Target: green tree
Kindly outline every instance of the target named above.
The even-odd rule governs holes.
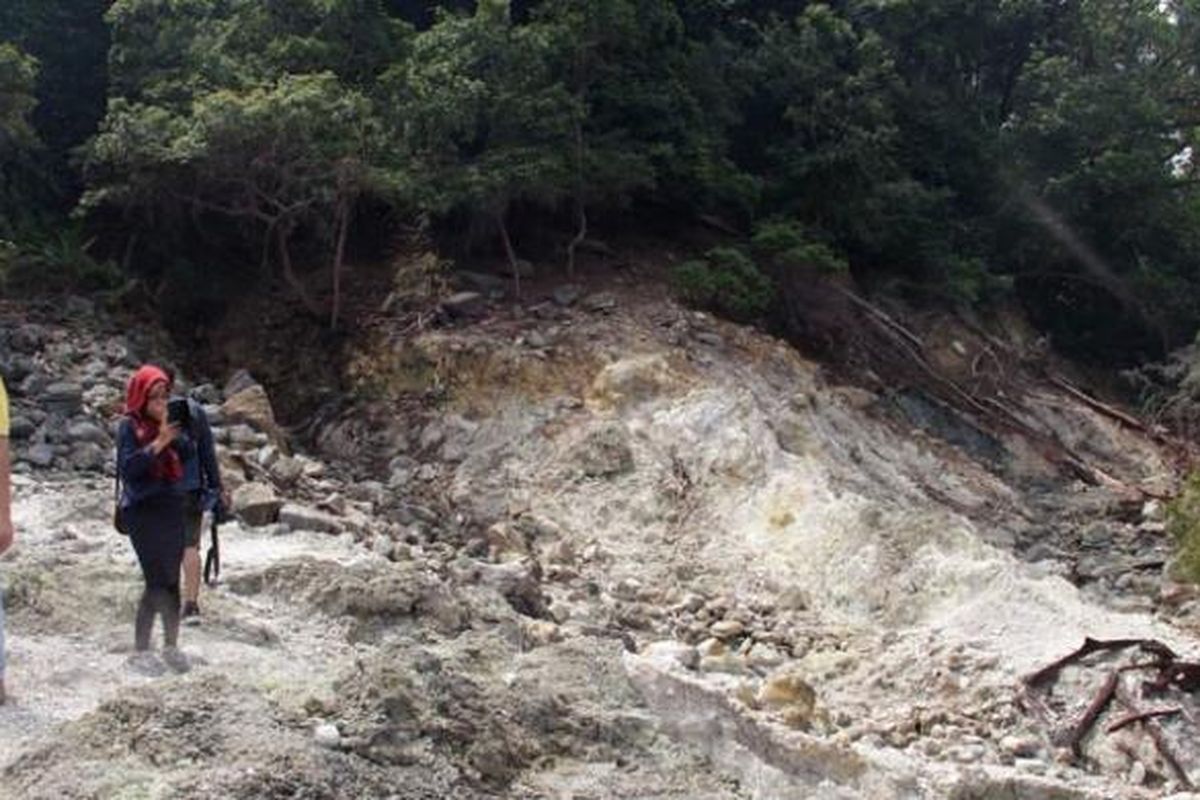
[[[34,141],[35,134],[29,119],[37,101],[34,92],[37,69],[36,61],[11,44],[0,43],[0,158],[7,162],[21,147],[26,147]]]
[[[1078,4],[1062,20],[1059,40],[1047,42],[1034,53],[1016,86],[1013,111],[1002,140],[1011,171],[1006,174],[1015,201],[1004,218],[1013,244],[1012,265],[1036,314],[1062,344],[1082,355],[1143,357],[1189,339],[1200,319],[1200,203],[1192,159],[1200,117],[1200,90],[1195,77],[1200,65],[1200,3],[1186,2],[1091,0]]]
[[[514,25],[506,1],[481,2],[472,16],[446,15],[413,40],[411,57],[394,68],[383,81],[391,101],[395,128],[402,132],[406,157],[410,158],[414,177],[409,187],[413,204],[427,213],[441,215],[457,209],[492,221],[520,286],[516,252],[509,230],[509,212],[517,201],[553,208],[570,190],[575,172],[567,145],[579,113],[577,100],[551,70],[550,54],[554,45],[545,27]]]
[[[230,219],[262,244],[263,261],[275,247],[283,275],[312,313],[325,313],[293,268],[293,242],[300,236],[323,243],[330,251],[333,297],[330,321],[336,326],[340,308],[342,267],[347,236],[358,199],[366,194],[388,195],[397,185],[383,147],[383,130],[368,92],[393,46],[400,46],[407,31],[365,0],[293,2],[182,0],[165,5],[161,0],[118,0],[110,11],[114,42],[111,58],[113,96],[100,131],[87,148],[85,165],[89,188],[81,203],[86,210],[112,206],[136,215],[151,230],[191,223],[213,213]]]

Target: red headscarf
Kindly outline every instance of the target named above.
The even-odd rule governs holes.
[[[127,385],[124,413],[128,416],[133,424],[138,443],[143,446],[147,445],[155,439],[159,432],[159,422],[145,413],[151,390],[160,383],[165,387],[169,387],[171,381],[163,370],[153,365],[142,365],[130,378]],[[183,464],[178,454],[173,447],[167,447],[158,455],[151,469],[151,476],[156,479],[175,483],[183,478]]]

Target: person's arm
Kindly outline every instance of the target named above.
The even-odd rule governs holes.
[[[14,531],[11,512],[11,481],[9,445],[9,438],[6,431],[4,435],[0,435],[0,554],[2,554],[12,546],[14,538]]]
[[[178,427],[173,425],[163,425],[156,439],[145,445],[138,444],[133,424],[127,420],[123,420],[118,431],[118,464],[122,479],[128,483],[137,482],[147,477],[156,458],[177,437]]]
[[[133,425],[127,420],[123,420],[118,431],[118,466],[122,479],[127,483],[132,483],[140,481],[148,475],[156,455],[151,445],[139,446]]]

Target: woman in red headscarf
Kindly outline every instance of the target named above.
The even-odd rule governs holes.
[[[178,435],[178,428],[167,421],[167,404],[170,382],[165,372],[154,365],[144,365],[135,372],[127,384],[125,407],[117,438],[119,476],[122,484],[119,512],[138,557],[145,583],[135,622],[136,665],[153,670],[150,640],[155,616],[163,617],[164,659],[174,669],[186,669],[186,661],[178,650],[180,615],[179,575],[184,546],[184,518],[181,485],[183,470],[181,459],[172,444]]]

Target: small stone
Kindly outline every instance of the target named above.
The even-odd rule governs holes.
[[[1145,783],[1147,776],[1147,770],[1144,764],[1140,761],[1135,761],[1130,769],[1127,780],[1131,785],[1140,786]]]
[[[94,423],[87,421],[73,423],[68,429],[67,434],[70,440],[76,442],[88,442],[107,447],[110,443],[108,435],[104,430]]]
[[[23,441],[27,440],[33,436],[37,430],[37,425],[28,418],[21,416],[14,416],[10,422],[10,438],[14,441]]]
[[[600,292],[595,294],[590,295],[583,300],[583,304],[586,309],[593,312],[606,313],[615,309],[617,305],[617,299],[611,292]]]
[[[1036,738],[1030,737],[1022,737],[1013,735],[1009,735],[1000,740],[1000,746],[1003,751],[1015,757],[1022,758],[1028,758],[1036,756],[1039,752],[1041,748],[1041,744]]]
[[[728,640],[740,636],[745,632],[745,626],[740,621],[734,620],[722,620],[713,624],[710,628],[712,635],[719,639]]]
[[[323,723],[316,726],[314,730],[314,741],[320,746],[329,749],[334,749],[338,748],[341,742],[341,736],[337,726],[330,723]]]
[[[659,659],[667,663],[675,664],[689,670],[694,670],[699,665],[700,657],[698,649],[681,642],[670,640],[666,640],[651,643],[644,649],[643,654],[647,657]]]
[[[782,715],[785,723],[794,728],[807,728],[811,723],[816,707],[816,693],[801,674],[793,670],[785,670],[774,674],[765,681],[756,698],[760,706],[776,711]]]
[[[342,532],[344,526],[341,520],[332,515],[316,509],[295,503],[286,503],[279,509],[278,520],[293,530],[304,530],[335,534]]]
[[[729,650],[724,643],[718,639],[714,638],[707,638],[698,645],[697,650],[700,656],[705,657],[713,657],[725,655]]]
[[[566,284],[555,289],[553,293],[553,299],[556,304],[563,307],[568,307],[576,303],[579,299],[582,293],[581,289],[578,285],[572,284]]]
[[[37,444],[30,448],[25,455],[25,461],[38,468],[48,468],[53,464],[55,457],[55,452],[52,446],[45,444]]]
[[[564,566],[571,566],[575,564],[576,558],[573,546],[568,540],[560,540],[554,542],[547,547],[544,552],[544,559],[548,564]]]
[[[638,598],[642,590],[642,583],[635,578],[625,578],[618,582],[614,588],[614,594],[618,597],[629,600],[634,600]]]
[[[723,655],[702,657],[699,664],[699,671],[709,673],[719,673],[739,675],[746,673],[746,666],[743,660],[732,654],[727,653]]]
[[[559,626],[553,622],[542,620],[533,620],[522,623],[522,640],[527,650],[561,641],[562,635]]]
[[[455,294],[443,301],[442,305],[446,312],[453,317],[464,318],[480,315],[486,308],[486,300],[483,295],[477,292],[465,291]]]
[[[779,651],[770,645],[761,643],[755,643],[748,653],[747,658],[751,665],[760,667],[773,668],[778,666],[786,660],[784,655]]]

